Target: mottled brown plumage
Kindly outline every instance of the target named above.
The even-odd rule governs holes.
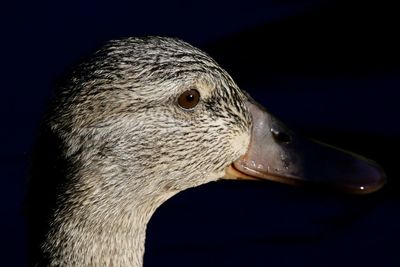
[[[40,248],[41,263],[53,266],[142,266],[146,225],[156,208],[179,191],[218,179],[224,175],[224,169],[245,152],[250,140],[251,118],[244,103],[247,98],[230,77],[218,64],[203,52],[177,39],[154,37],[142,38],[130,38],[109,42],[91,58],[76,69],[58,94],[48,117],[47,132],[58,140],[60,161],[67,162],[64,178],[57,186],[56,204],[50,214],[50,225]],[[178,96],[189,89],[197,89],[201,96],[198,106],[191,110],[182,109],[177,103]]]

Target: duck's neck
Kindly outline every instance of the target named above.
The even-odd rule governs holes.
[[[83,197],[71,197],[55,214],[51,229],[44,244],[43,249],[49,260],[49,265],[56,266],[143,266],[143,258],[147,224],[155,209],[174,194],[165,194],[149,198],[144,202],[140,196],[134,199],[124,198],[124,196],[111,196],[111,198],[98,198],[95,191]]]

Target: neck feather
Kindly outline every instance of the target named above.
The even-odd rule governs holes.
[[[101,198],[96,195],[93,190],[85,191],[93,193],[84,195],[72,194],[56,211],[51,224],[51,228],[42,249],[48,260],[48,266],[142,266],[143,262],[144,249],[147,223],[156,209],[160,205],[175,193],[164,193],[160,195],[141,197],[141,192],[135,192],[136,198],[112,195],[108,198],[103,193]]]

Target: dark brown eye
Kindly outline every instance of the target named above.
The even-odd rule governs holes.
[[[200,99],[200,93],[195,89],[191,89],[186,91],[179,96],[178,101],[179,106],[185,109],[191,109],[195,107],[198,103]]]

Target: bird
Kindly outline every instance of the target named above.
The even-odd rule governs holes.
[[[152,215],[159,206],[180,191],[222,179],[271,180],[291,184],[319,184],[357,193],[368,193],[380,189],[385,181],[385,173],[376,163],[357,155],[303,138],[289,129],[236,84],[231,76],[206,53],[179,39],[168,37],[149,36],[145,37],[132,37],[109,41],[96,52],[70,71],[59,87],[45,117],[32,166],[32,176],[27,199],[32,248],[31,259],[35,266],[143,266],[146,232],[146,227]]]

